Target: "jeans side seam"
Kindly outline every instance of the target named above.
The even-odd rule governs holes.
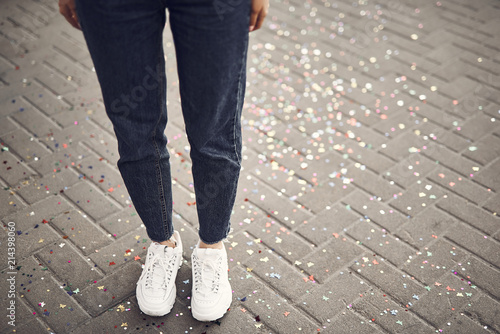
[[[161,167],[161,153],[156,140],[156,134],[162,115],[163,108],[162,101],[162,92],[166,90],[165,85],[163,78],[162,78],[158,95],[159,105],[162,110],[153,131],[153,135],[152,138],[155,149],[156,155],[155,160],[157,176],[158,185],[159,189],[160,201],[162,216],[163,237],[168,240],[167,236],[171,236],[170,235],[167,216],[168,216],[165,198]],[[158,57],[161,65],[161,61],[164,61],[162,57],[161,51]],[[162,49],[162,34],[160,34],[160,46]],[[160,66],[164,70],[164,66]],[[161,72],[159,75],[161,76]]]

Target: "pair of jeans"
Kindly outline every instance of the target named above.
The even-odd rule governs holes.
[[[246,81],[246,64],[250,10],[250,0],[76,0],[76,8],[81,27],[91,56],[101,89],[106,112],[113,125],[118,143],[118,167],[135,208],[145,226],[150,240],[159,242],[170,239],[173,233],[172,214],[172,185],[165,129],[167,122],[165,62],[162,42],[167,8],[176,53],[182,111],[189,143],[198,218],[200,240],[208,244],[216,243],[226,238],[230,228],[230,217],[234,203],[241,164],[241,117]]]

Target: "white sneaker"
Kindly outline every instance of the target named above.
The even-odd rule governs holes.
[[[162,245],[152,242],[148,249],[146,261],[141,275],[137,283],[136,292],[137,301],[141,311],[150,316],[162,316],[168,314],[171,310],[175,301],[176,293],[175,281],[178,270],[182,263],[182,243],[178,232],[175,230],[171,240],[176,242],[176,247],[174,248]]]
[[[196,247],[193,251],[192,256],[193,285],[191,303],[192,314],[194,318],[200,321],[212,321],[221,318],[226,312],[232,301],[232,290],[228,278],[228,263],[226,251],[223,244],[223,249],[204,249]]]

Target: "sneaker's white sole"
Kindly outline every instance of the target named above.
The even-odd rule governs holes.
[[[205,313],[199,312],[193,304],[192,305],[191,309],[192,311],[192,315],[196,320],[201,321],[213,321],[222,318],[230,307],[232,300],[232,293],[228,293],[230,294],[226,294],[226,297],[224,301],[224,305],[228,305],[222,310],[216,310],[211,312]]]
[[[143,313],[148,315],[151,316],[163,316],[167,314],[172,310],[175,300],[176,292],[176,288],[174,287],[173,291],[172,289],[173,300],[168,300],[163,304],[161,308],[153,309],[149,308],[143,304],[142,303],[138,297],[137,300],[140,309]],[[136,293],[139,294],[138,290]]]

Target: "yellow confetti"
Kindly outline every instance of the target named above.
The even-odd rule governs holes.
[[[251,255],[255,252],[254,251],[249,249],[248,251],[247,249],[247,253],[250,255]]]
[[[103,290],[104,288],[104,286],[99,286],[98,288],[99,290]]]
[[[308,262],[307,265],[309,267],[314,266],[314,263],[310,262]]]
[[[269,260],[269,258],[267,257],[263,258],[261,258],[260,261],[263,262],[268,262]]]
[[[61,305],[58,307],[63,308],[65,308],[67,306],[63,304],[59,304]]]
[[[125,322],[121,324],[121,327],[128,327],[128,323]]]
[[[45,240],[41,238],[38,243],[43,243],[44,241]]]

